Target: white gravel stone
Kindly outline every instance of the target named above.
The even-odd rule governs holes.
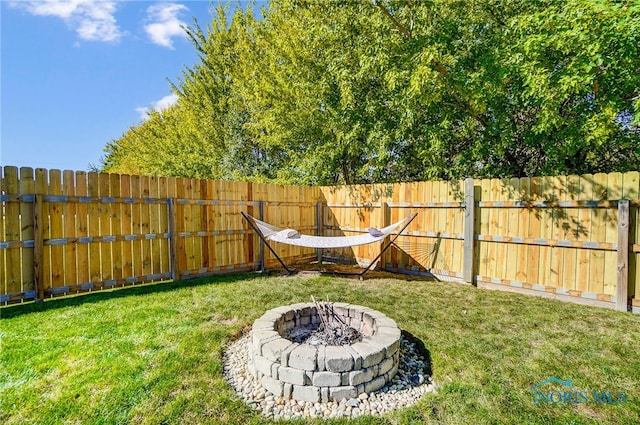
[[[263,388],[259,381],[248,371],[248,351],[247,346],[251,339],[248,333],[227,346],[223,358],[223,371],[225,378],[244,402],[266,417],[276,420],[309,417],[331,418],[352,417],[367,415],[382,415],[398,408],[410,406],[419,400],[424,394],[435,391],[435,386],[425,370],[425,360],[416,349],[414,345],[403,338],[399,348],[400,362],[397,374],[388,384],[376,391],[362,394],[349,405],[345,399],[340,402],[314,402],[298,402],[274,395]]]

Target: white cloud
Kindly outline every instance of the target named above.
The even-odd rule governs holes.
[[[164,97],[157,101],[151,102],[150,107],[139,107],[135,109],[139,114],[142,121],[148,119],[148,113],[152,110],[160,111],[169,107],[173,105],[177,102],[178,98],[177,94],[171,94]]]
[[[20,8],[34,15],[41,16],[53,16],[63,19],[68,26],[74,29],[82,40],[92,41],[117,42],[124,34],[120,30],[113,15],[117,7],[115,1],[73,0],[42,0],[38,1],[29,1],[11,2],[11,6]]]
[[[178,18],[179,13],[188,9],[185,5],[174,3],[159,3],[151,6],[147,8],[147,18],[150,23],[145,25],[144,29],[152,42],[161,46],[173,49],[173,37],[186,37],[186,34],[182,26],[186,24]]]

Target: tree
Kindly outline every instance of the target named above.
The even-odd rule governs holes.
[[[354,183],[473,177],[502,177],[638,170],[640,162],[640,5],[632,1],[552,0],[482,0],[464,1],[358,0],[322,2],[290,0],[272,0],[260,20],[249,11],[236,10],[229,24],[222,6],[205,33],[196,25],[188,31],[201,56],[201,63],[183,72],[183,80],[172,87],[180,98],[176,107],[156,114],[109,145],[104,163],[107,170],[138,170],[148,173],[314,184]]]

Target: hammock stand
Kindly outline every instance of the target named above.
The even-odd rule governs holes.
[[[399,228],[401,228],[384,247],[376,257],[362,272],[333,272],[333,274],[362,276],[370,270],[388,249],[410,224],[417,215],[417,213],[410,215],[398,222],[379,230],[371,227],[366,234],[354,236],[328,237],[319,236],[301,235],[296,231],[291,229],[282,229],[257,219],[241,211],[242,216],[283,267],[290,274],[295,274],[295,270],[289,268],[269,244],[269,240],[296,246],[319,249],[349,247],[379,242],[390,236]]]

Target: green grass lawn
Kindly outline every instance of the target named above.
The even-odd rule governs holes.
[[[311,300],[309,296],[365,305],[383,312],[424,343],[429,352],[437,393],[429,394],[413,406],[382,417],[361,417],[351,422],[362,424],[470,424],[507,423],[518,424],[587,423],[634,424],[640,422],[640,316],[502,292],[493,292],[459,284],[406,278],[383,277],[362,281],[332,277],[285,277],[254,274],[242,274],[124,289],[1,309],[0,423],[226,423],[270,423],[240,401],[222,376],[222,354],[226,343],[270,307]],[[624,392],[627,403],[534,403],[533,386],[551,377],[571,380],[575,391]],[[564,391],[558,384],[549,384],[543,389]],[[350,421],[343,419],[326,422],[343,424]]]

